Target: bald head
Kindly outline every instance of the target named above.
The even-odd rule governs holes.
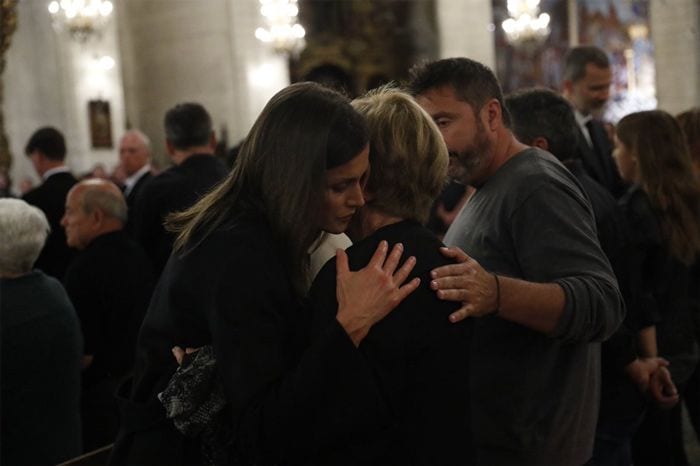
[[[115,184],[107,180],[94,178],[82,181],[74,186],[67,195],[65,213],[61,223],[66,231],[67,243],[72,248],[83,249],[92,242],[95,238],[104,234],[122,229],[127,219],[127,207],[123,194]]]
[[[149,162],[151,154],[151,148],[150,139],[141,131],[134,129],[126,132],[122,137],[120,142],[119,153],[121,165],[123,166],[127,176],[131,176],[138,171]]]

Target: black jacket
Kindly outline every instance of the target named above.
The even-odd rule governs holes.
[[[35,267],[56,278],[63,280],[64,274],[76,251],[67,246],[65,232],[60,223],[64,214],[67,192],[78,182],[70,172],[60,172],[50,176],[39,186],[25,194],[22,198],[26,202],[39,208],[45,213],[51,228],[51,232],[41,253],[35,264]]]
[[[161,272],[169,257],[174,239],[173,235],[166,231],[163,226],[163,221],[168,214],[186,209],[191,206],[226,176],[227,170],[223,163],[212,155],[202,154],[192,156],[183,161],[180,165],[174,166],[147,181],[140,192],[133,212],[134,236],[144,249],[151,259],[157,275]]]
[[[217,367],[229,406],[227,422],[233,429],[230,450],[232,464],[307,464],[363,426],[374,425],[381,412],[381,401],[362,357],[335,319],[313,340],[308,339],[309,319],[293,289],[286,269],[281,259],[283,246],[277,243],[263,221],[239,218],[220,227],[192,250],[171,255],[157,286],[139,335],[134,378],[130,396],[123,400],[123,424],[112,455],[111,464],[161,464],[166,465],[197,464],[201,461],[198,439],[185,439],[165,416],[157,397],[177,368],[171,349],[174,345],[197,348],[212,343],[217,360]]]
[[[412,221],[402,221],[382,228],[369,237],[351,246],[347,251],[351,270],[358,270],[368,263],[382,239],[391,245],[401,242],[405,247],[404,259],[415,255],[417,262],[410,278],[420,277],[421,285],[385,318],[373,327],[359,348],[371,369],[389,411],[389,418],[369,426],[338,443],[321,462],[325,464],[399,465],[472,465],[474,452],[471,439],[469,359],[473,318],[454,324],[447,317],[459,307],[456,303],[439,300],[430,286],[430,272],[433,268],[452,263],[438,252],[443,244],[427,229]],[[335,293],[336,269],[335,260],[330,260],[319,273],[311,289],[310,299],[315,311],[315,328],[322,329],[335,319],[336,297]],[[350,372],[353,368],[347,367],[347,375],[359,378],[362,374]]]
[[[591,148],[580,129],[578,129],[579,142],[578,147],[578,157],[582,162],[588,174],[605,188],[617,199],[624,194],[626,187],[618,172],[615,161],[612,156],[613,146],[602,123],[595,120],[591,120],[588,125],[589,132],[593,145]]]

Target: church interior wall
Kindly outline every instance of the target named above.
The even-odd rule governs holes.
[[[161,0],[115,2],[114,17],[99,40],[78,45],[52,29],[45,1],[19,1],[18,8],[19,23],[6,56],[7,64],[3,77],[5,126],[13,156],[12,176],[15,188],[24,177],[37,178],[22,150],[27,139],[36,128],[45,125],[57,126],[66,136],[69,153],[68,165],[77,173],[85,172],[99,162],[111,169],[117,162],[119,137],[127,127],[138,127],[152,138],[158,165],[167,165],[162,132],[162,119],[165,111],[176,103],[188,100],[202,102],[212,114],[217,135],[226,138],[229,147],[241,140],[270,96],[290,82],[289,61],[255,38],[254,31],[261,21],[258,0],[207,0],[205,9],[201,2],[185,0],[176,2]],[[654,42],[659,107],[674,113],[700,103],[700,3],[696,0],[651,0],[650,7],[652,37]],[[435,0],[439,49],[439,57],[467,55],[494,68],[496,60],[492,3],[479,0]],[[91,146],[87,101],[101,99],[110,102],[112,148],[96,149]],[[110,70],[101,70],[94,59],[102,55],[114,57],[116,65]]]
[[[111,132],[114,140],[115,130],[124,126],[124,113],[121,80],[119,69],[119,52],[116,42],[116,31],[112,23],[107,26],[99,40],[91,43],[79,44],[57,35],[51,25],[45,2],[35,1],[25,1],[18,4],[18,25],[6,57],[7,63],[3,77],[4,93],[3,109],[13,162],[10,174],[16,185],[26,177],[38,183],[37,176],[24,154],[24,146],[33,132],[41,126],[53,126],[64,132],[69,156],[67,162],[71,169],[78,173],[88,170],[97,163],[111,163],[114,156],[114,149],[96,149],[91,146],[88,113],[88,101],[98,99],[110,101],[111,121]],[[98,59],[107,54],[115,60],[115,66],[108,70],[100,66]]]
[[[656,0],[651,2],[651,30],[654,39],[657,93],[659,107],[673,114],[686,110],[690,107],[700,105],[700,0],[678,0],[674,2]]]

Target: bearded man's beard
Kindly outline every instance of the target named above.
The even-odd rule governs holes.
[[[487,158],[491,148],[491,144],[483,131],[479,130],[477,133],[475,144],[471,147],[459,152],[454,151],[450,152],[449,176],[454,179],[464,184],[472,184],[475,173],[477,173]]]

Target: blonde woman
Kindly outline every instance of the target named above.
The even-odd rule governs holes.
[[[354,243],[347,251],[351,270],[357,270],[368,260],[379,243],[403,244],[407,253],[417,258],[417,264],[410,277],[421,277],[421,286],[380,323],[373,327],[359,348],[373,373],[386,407],[383,416],[368,417],[370,411],[360,412],[343,411],[336,413],[341,421],[358,428],[345,438],[338,438],[336,448],[323,458],[323,464],[412,464],[469,465],[472,461],[469,407],[469,348],[471,341],[472,319],[452,325],[448,318],[460,305],[439,300],[429,286],[431,269],[451,262],[440,254],[441,242],[424,226],[432,204],[444,185],[447,173],[448,155],[446,146],[435,123],[410,96],[395,89],[385,88],[353,101],[353,105],[367,120],[370,136],[370,172],[364,192],[366,202],[357,212],[347,231]],[[322,269],[312,287],[310,299],[316,310],[316,327],[322,330],[334,317],[330,310],[336,306],[335,296],[336,266],[332,261]],[[358,368],[346,367],[359,377]]]

